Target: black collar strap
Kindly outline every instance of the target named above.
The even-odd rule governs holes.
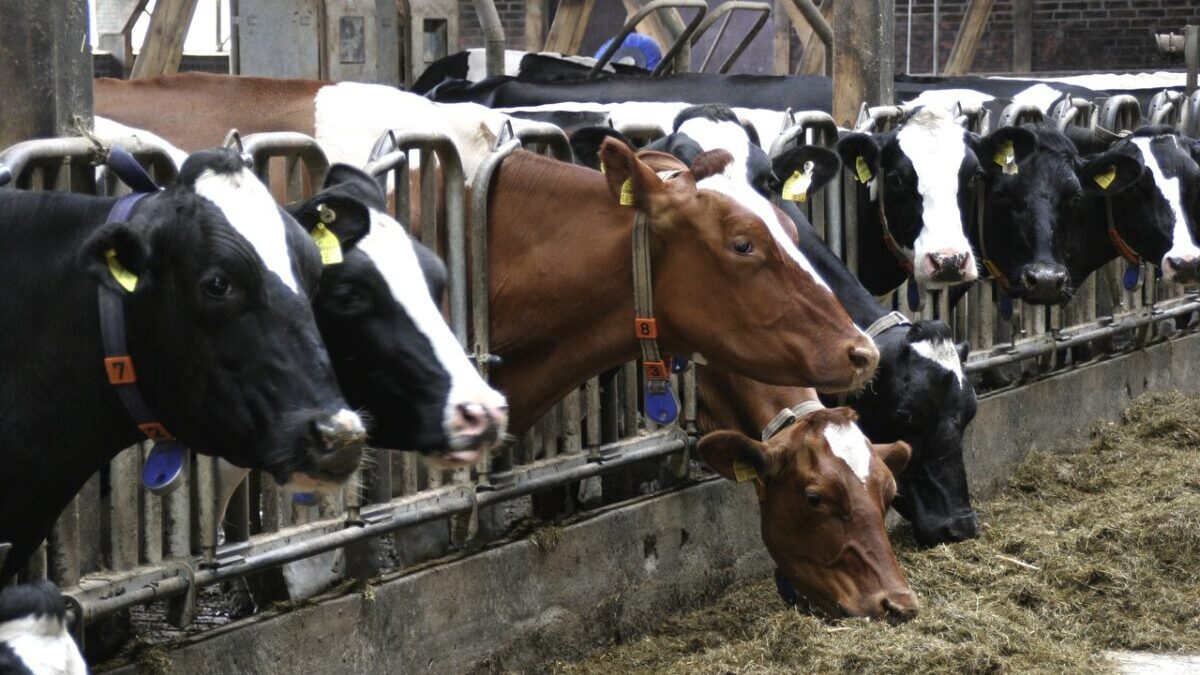
[[[109,382],[115,389],[126,411],[138,428],[154,445],[143,464],[143,484],[152,492],[165,495],[183,484],[188,463],[187,450],[166,428],[152,411],[142,395],[138,382],[137,372],[127,346],[123,294],[101,283],[97,292],[100,329],[104,355],[103,364]],[[153,188],[153,183],[132,157],[119,148],[112,148],[108,164],[124,182],[139,189]],[[126,222],[137,203],[152,192],[142,191],[120,197],[110,211],[107,222]]]
[[[806,418],[814,413],[825,409],[824,405],[817,400],[803,402],[795,406],[781,410],[762,431],[761,435],[764,442],[769,440],[785,428],[798,421]]]
[[[638,209],[632,232],[634,303],[635,316],[634,320],[635,336],[638,341],[645,382],[643,402],[646,415],[656,423],[661,425],[673,423],[679,415],[679,404],[671,385],[671,368],[662,355],[657,342],[658,332],[653,310],[653,294],[652,271],[649,247],[649,228],[645,212]],[[659,172],[659,178],[665,182],[683,171]]]

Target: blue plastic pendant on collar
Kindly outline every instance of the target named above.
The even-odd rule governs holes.
[[[309,506],[316,504],[318,500],[316,493],[310,492],[297,492],[292,495],[293,502],[298,505]]]
[[[176,489],[185,481],[188,456],[187,448],[180,442],[176,440],[155,443],[144,463],[142,477],[143,484],[149,491],[157,495],[163,495],[168,494]]]
[[[114,145],[110,150],[105,164],[118,178],[135,192],[140,193],[156,192],[158,188],[150,176],[132,154],[119,145]]]
[[[1002,293],[999,302],[1001,317],[1006,321],[1011,320],[1014,309],[1012,298],[1006,293]]]
[[[671,372],[677,374],[684,372],[686,370],[688,363],[688,359],[680,357],[671,357]]]
[[[669,381],[661,380],[648,380],[644,387],[644,410],[648,418],[660,425],[670,424],[677,419],[679,412],[679,402]]]
[[[779,568],[776,568],[774,574],[775,582],[778,594],[784,602],[790,605],[795,605],[800,603],[801,597],[792,584],[782,572]]]
[[[907,303],[910,311],[918,311],[921,307],[921,290],[914,280],[910,277],[907,287]]]
[[[1123,275],[1122,284],[1126,291],[1131,291],[1135,289],[1140,281],[1141,269],[1139,264],[1128,264]]]

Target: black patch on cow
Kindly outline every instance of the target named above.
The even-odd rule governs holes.
[[[199,151],[189,156],[181,167],[178,179],[181,184],[193,184],[200,175],[207,170],[219,174],[236,175],[246,168],[245,163],[240,155],[235,150],[222,148]]]
[[[60,621],[65,621],[65,605],[59,588],[49,581],[39,580],[8,588],[0,592],[0,624],[17,619],[40,616],[50,616]]]
[[[577,130],[570,135],[570,143],[576,163],[596,170],[600,169],[599,149],[605,138],[614,138],[626,144],[631,150],[636,152],[636,148],[630,140],[623,134],[610,127],[604,126],[589,126]]]

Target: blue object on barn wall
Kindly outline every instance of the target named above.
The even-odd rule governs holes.
[[[662,58],[662,51],[656,41],[647,36],[636,33],[631,33],[625,39],[612,57],[611,62],[622,62],[623,59],[632,60],[632,64],[649,70],[656,67]],[[593,56],[599,59],[615,38],[611,38],[604,42]]]

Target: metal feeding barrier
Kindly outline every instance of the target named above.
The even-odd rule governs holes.
[[[368,578],[387,568],[412,564],[503,535],[522,518],[547,519],[662,489],[695,474],[688,452],[697,433],[695,380],[692,366],[675,376],[682,403],[679,423],[661,427],[649,422],[640,407],[640,372],[633,362],[591,378],[560,401],[526,433],[474,467],[449,471],[427,467],[411,454],[377,450],[358,490],[345,490],[314,505],[297,504],[266,475],[234,469],[210,457],[196,456],[188,484],[162,498],[143,492],[138,478],[145,448],[124,451],[101,474],[92,478],[59,520],[49,541],[22,576],[51,578],[64,587],[80,640],[86,625],[136,606],[165,600],[167,622],[180,627],[194,620],[200,590],[227,581],[244,580],[261,607],[277,598],[263,575],[287,575],[292,563],[323,555],[338,559],[329,577]],[[958,339],[970,340],[973,350],[965,369],[985,388],[1011,385],[1169,337],[1200,310],[1200,296],[1152,280],[1123,290],[1120,262],[1091,276],[1065,307],[1046,308],[1013,301],[1006,312],[999,287],[984,279],[952,307],[946,293],[931,293],[911,318],[946,318]],[[496,145],[469,178],[453,138],[432,130],[390,130],[377,141],[365,169],[391,194],[390,213],[446,260],[449,273],[449,317],[456,336],[485,376],[500,363],[491,352],[487,203],[508,159],[522,148],[568,161],[572,154],[565,134],[552,124],[501,128]],[[26,188],[96,192],[97,144],[84,138],[18,144],[0,154],[0,182]],[[299,199],[317,190],[330,164],[313,139],[293,133],[231,135],[226,139],[282,201]],[[854,270],[858,231],[854,179],[846,172],[825,194],[813,195],[803,207],[828,243]],[[1099,127],[1118,135],[1141,123],[1142,115],[1121,99],[1100,106],[1068,97],[1051,108],[1048,121],[1059,126]],[[784,130],[769,147],[772,157],[798,145],[835,146],[838,130],[827,114],[788,111]],[[895,127],[904,113],[898,106],[863,107],[858,128],[878,131]],[[176,171],[164,149],[130,143],[127,147],[164,182]],[[976,134],[990,130],[986,109],[958,108],[957,120]],[[1041,115],[1018,105],[997,116],[997,124],[1015,124]],[[664,134],[658,126],[642,124],[619,129],[646,143]],[[400,562],[382,562],[380,550],[396,551]],[[1184,107],[1191,102],[1170,98],[1170,106]],[[1141,279],[1153,280],[1152,272],[1143,268]]]
[[[587,79],[596,79],[626,39],[647,16],[662,9],[694,9],[695,13],[652,71],[651,76],[656,77],[666,74],[673,65],[677,73],[686,70],[690,60],[690,38],[698,29],[709,9],[707,0],[652,0],[641,7],[626,20],[621,30],[609,43],[607,47],[587,74]]]

